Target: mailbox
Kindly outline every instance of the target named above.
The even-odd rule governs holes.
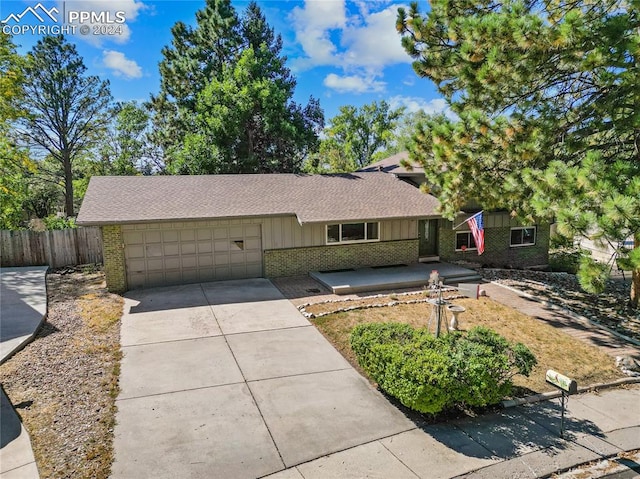
[[[576,381],[553,370],[548,370],[546,373],[546,382],[569,394],[577,394],[577,383]]]

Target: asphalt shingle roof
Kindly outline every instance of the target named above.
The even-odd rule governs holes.
[[[142,176],[92,177],[77,218],[78,225],[93,225],[180,220],[195,220],[257,216],[296,215],[300,224],[354,220],[434,217],[439,203],[435,197],[421,193],[418,189],[387,173],[374,172],[330,175],[274,174],[175,176]]]
[[[394,155],[376,162],[368,165],[360,169],[359,172],[372,172],[379,171],[396,174],[396,175],[417,174],[424,173],[424,167],[418,163],[409,161],[409,153],[407,151],[403,151]],[[410,170],[401,165],[401,161],[408,160],[412,165],[412,169]]]

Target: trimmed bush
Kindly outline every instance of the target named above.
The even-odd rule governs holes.
[[[572,274],[576,274],[579,268],[580,263],[583,258],[589,254],[588,252],[578,247],[562,247],[564,248],[553,249],[549,251],[549,266],[553,272],[566,272]]]
[[[404,405],[419,412],[435,414],[445,409],[457,406],[484,406],[496,403],[511,392],[512,384],[511,379],[516,374],[523,374],[528,376],[536,362],[534,355],[523,344],[513,344],[492,330],[482,327],[473,328],[467,335],[457,332],[436,338],[424,328],[415,329],[405,324],[389,323],[359,324],[351,333],[351,345],[360,365],[382,390],[396,398]]]

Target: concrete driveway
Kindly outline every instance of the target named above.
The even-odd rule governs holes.
[[[128,294],[121,328],[123,356],[115,436],[114,478],[144,477],[217,477],[226,478],[261,477],[339,451],[413,429],[415,425],[373,389],[273,285],[266,278],[190,285],[139,291]]]

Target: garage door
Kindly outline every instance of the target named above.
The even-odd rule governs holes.
[[[151,286],[258,277],[262,276],[261,228],[259,224],[242,224],[217,226],[195,223],[184,225],[174,223],[167,225],[129,225],[123,228],[127,279],[129,289]]]

